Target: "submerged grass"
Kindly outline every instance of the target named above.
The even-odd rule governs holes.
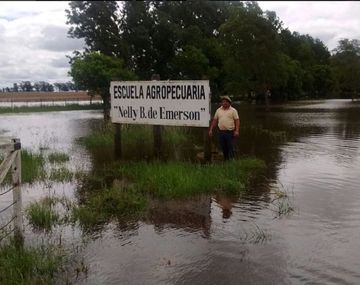
[[[283,216],[287,216],[291,214],[291,213],[295,211],[294,203],[293,198],[294,200],[294,194],[290,195],[289,191],[281,184],[280,183],[280,188],[276,189],[275,189],[270,193],[274,195],[274,197],[271,202],[274,207],[273,210],[274,213],[276,218],[279,218]]]
[[[55,202],[50,199],[43,199],[42,201],[36,202],[30,203],[30,204],[25,210],[26,215],[31,225],[38,229],[51,230],[52,226],[56,224],[59,220],[59,216],[54,209],[54,204]]]
[[[65,167],[59,167],[61,168],[52,169],[50,173],[49,178],[50,181],[59,182],[71,182],[74,176],[74,175],[70,170]]]
[[[124,124],[121,129],[122,137],[122,144],[124,148],[128,148],[134,146],[138,146],[140,142],[140,144],[146,144],[152,148],[153,146],[153,127],[148,125],[128,125]],[[114,148],[114,139],[115,129],[113,125],[114,124],[102,123],[97,126],[89,136],[80,139],[80,142],[90,149],[103,148]],[[186,128],[174,127],[170,127],[168,126],[163,128],[163,135],[164,143],[172,145],[177,144],[183,143],[191,139],[191,136]]]
[[[11,107],[0,107],[0,114],[11,113],[16,113],[37,112],[42,112],[61,111],[82,110],[95,110],[103,108],[103,105],[99,103],[95,103],[90,105],[71,104],[60,106],[62,105],[56,106],[57,105],[49,106],[44,105],[42,106],[31,106]]]
[[[56,168],[51,169],[49,174],[46,173],[45,166],[45,156],[41,153],[36,153],[23,149],[21,152],[21,165],[22,183],[27,183],[31,184],[37,181],[48,179],[52,181],[59,182],[68,182],[73,180],[74,174],[69,170],[65,167]],[[62,153],[51,153],[48,157],[49,162],[52,164],[60,164],[64,162],[69,161],[69,155]],[[4,179],[5,184],[11,184],[11,174],[9,171],[5,180]]]
[[[41,153],[34,153],[24,149],[21,153],[22,163],[22,183],[32,183],[39,180],[43,180],[47,178],[47,175],[45,169],[45,156]],[[74,176],[72,172],[65,167],[59,167],[61,168],[51,169],[49,176],[48,175],[49,180],[57,182],[67,182],[71,181]],[[69,157],[66,153],[55,152],[48,155],[48,159],[50,163],[55,164],[60,164],[69,161]]]
[[[80,142],[88,148],[91,149],[102,147],[103,148],[109,148],[113,147],[114,143],[114,128],[112,124],[100,123],[96,128],[91,134],[87,136],[80,139]]]
[[[20,285],[37,284],[42,285],[49,284],[53,284],[53,278],[56,273],[60,271],[64,262],[64,256],[57,247],[49,246],[44,245],[38,248],[27,247],[23,248],[17,248],[12,241],[10,244],[0,246],[0,284],[7,285],[13,284]]]
[[[50,231],[55,225],[60,225],[66,223],[68,223],[71,218],[70,214],[72,210],[75,206],[73,202],[69,199],[65,197],[60,197],[51,195],[43,197],[41,200],[31,203],[26,207],[25,212],[26,216],[29,222],[35,229],[40,230]]]
[[[144,196],[140,193],[131,188],[117,187],[115,186],[109,189],[104,189],[95,193],[88,198],[85,204],[73,208],[73,218],[79,220],[83,226],[92,226],[96,224],[103,223],[113,219],[121,220],[138,214],[145,209],[147,202]]]
[[[45,161],[44,156],[40,153],[33,153],[27,150],[23,149],[21,152],[22,182],[25,183],[30,183],[30,184],[39,179],[40,179],[44,178],[45,174],[45,168],[44,170]]]
[[[79,220],[82,225],[89,226],[103,223],[113,218],[121,219],[142,214],[151,199],[161,199],[184,198],[199,194],[219,192],[232,194],[241,192],[245,190],[250,178],[266,168],[264,162],[253,158],[240,159],[220,164],[205,165],[195,164],[188,162],[171,162],[165,163],[157,161],[148,163],[144,162],[116,163],[103,169],[100,173],[89,176],[89,185],[97,186],[92,190],[86,185],[85,198],[80,206],[73,209],[73,217]]]
[[[68,155],[65,153],[57,152],[53,152],[48,155],[48,158],[49,162],[53,164],[58,163],[63,163],[69,161],[69,155]]]

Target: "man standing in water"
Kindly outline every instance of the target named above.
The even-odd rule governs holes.
[[[240,123],[238,113],[236,109],[231,106],[232,101],[229,96],[221,96],[221,106],[216,111],[213,119],[210,126],[209,131],[209,136],[212,137],[215,126],[218,125],[219,131],[219,142],[223,152],[224,160],[234,159],[234,148],[233,144],[234,138],[239,137],[239,131]]]

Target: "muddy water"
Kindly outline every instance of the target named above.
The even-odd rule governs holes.
[[[101,230],[93,233],[81,233],[78,228],[68,239],[85,238],[87,242],[80,254],[88,268],[88,273],[73,280],[73,284],[360,284],[360,230],[360,175],[360,104],[341,100],[318,102],[300,102],[283,106],[273,106],[270,112],[253,105],[237,105],[241,119],[241,134],[237,144],[237,155],[255,155],[268,162],[268,170],[265,177],[254,183],[247,193],[237,197],[203,196],[184,201],[171,201],[154,206],[146,219],[124,225],[110,224]],[[24,145],[35,149],[45,141],[48,146],[71,153],[71,163],[83,167],[91,167],[91,158],[86,151],[74,143],[75,139],[86,134],[94,121],[101,120],[101,114],[97,112],[76,112],[0,116],[0,131],[6,135],[20,134]],[[72,185],[57,187],[61,191],[76,192],[76,186]],[[30,193],[45,193],[34,189],[27,189],[27,195],[32,197]],[[279,191],[287,194],[287,199],[280,198]],[[30,232],[26,234],[30,238],[35,234]],[[272,130],[271,135],[263,130]]]

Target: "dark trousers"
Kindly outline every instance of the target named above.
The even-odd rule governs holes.
[[[234,138],[233,131],[227,131],[219,130],[219,142],[223,152],[224,157],[224,161],[225,160],[233,159],[235,155],[234,150],[233,142]]]

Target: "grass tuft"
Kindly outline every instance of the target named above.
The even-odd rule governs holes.
[[[26,208],[25,212],[30,224],[36,228],[45,230],[49,231],[59,220],[59,215],[55,211],[53,206],[56,202],[48,197],[38,202],[33,202]]]
[[[13,242],[9,244],[0,246],[0,283],[5,285],[10,284],[22,285],[35,284],[53,284],[53,278],[56,273],[59,272],[62,267],[64,260],[64,255],[60,252],[58,248],[50,246],[42,246],[38,248],[16,248]]]
[[[74,175],[70,170],[65,167],[59,167],[61,168],[52,169],[50,173],[49,178],[50,181],[59,182],[71,182],[74,176]]]
[[[58,163],[63,163],[69,161],[70,158],[69,157],[67,154],[58,152],[54,152],[49,154],[48,157],[49,162],[53,164]]]
[[[44,164],[45,166],[45,160],[42,154],[33,153],[27,150],[23,149],[21,152],[21,160],[22,166],[21,164],[22,170],[22,183],[32,183],[39,179],[43,179],[45,175]]]
[[[276,189],[275,189],[270,193],[274,195],[274,197],[271,202],[274,207],[272,209],[276,216],[274,216],[279,218],[283,216],[287,216],[291,214],[291,213],[295,211],[294,203],[293,198],[294,200],[294,195],[293,191],[291,196],[288,190],[281,184],[280,183],[280,188]]]
[[[126,189],[122,187],[114,187],[112,188],[96,192],[87,199],[86,203],[78,207],[73,207],[73,215],[74,219],[79,219],[82,225],[87,226],[92,226],[96,224],[107,222],[111,219],[116,219],[121,220],[130,216],[131,215],[136,215],[145,209],[147,203],[145,197],[138,192],[130,188]]]

